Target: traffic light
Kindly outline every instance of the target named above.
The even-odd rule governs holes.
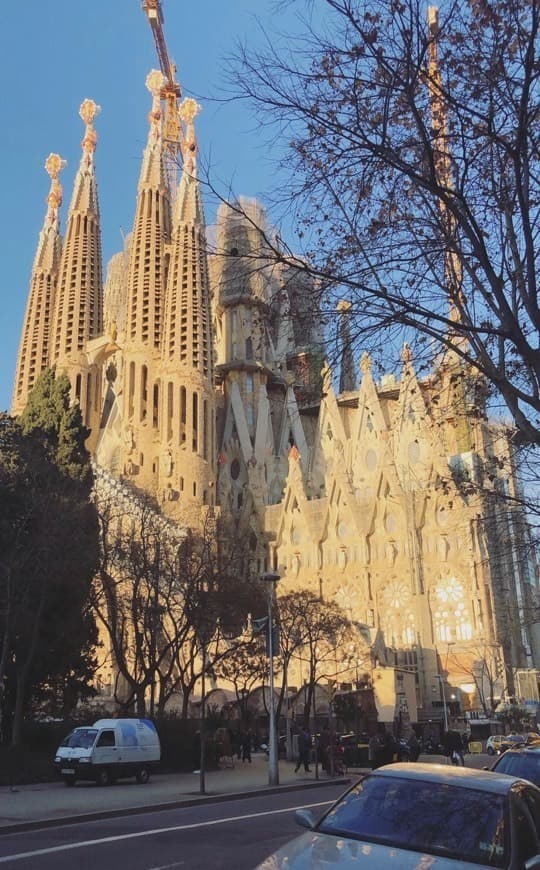
[[[278,624],[274,622],[272,629],[272,648],[274,656],[279,655],[280,651],[280,629]]]
[[[270,651],[269,646],[268,616],[267,616],[252,620],[253,635],[264,633],[265,635],[266,649],[268,656]],[[280,654],[280,634],[279,625],[274,621],[272,631],[272,650],[274,656]]]
[[[267,630],[268,620],[268,615],[260,618],[252,620],[252,624],[253,634],[259,634]]]

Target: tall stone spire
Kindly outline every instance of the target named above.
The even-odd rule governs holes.
[[[161,72],[153,69],[146,78],[146,86],[152,96],[152,105],[149,115],[149,130],[141,167],[134,223],[130,247],[125,314],[125,343],[123,405],[123,418],[126,431],[123,468],[126,475],[132,477],[136,486],[157,491],[160,486],[160,458],[162,431],[162,410],[163,396],[161,370],[161,357],[162,323],[170,233],[170,202],[164,155],[160,96],[165,80]]]
[[[160,95],[165,79],[159,71],[154,70],[147,76],[146,85],[153,98],[149,119],[150,124],[147,144],[144,151],[139,183],[128,279],[127,320],[127,345],[134,348],[158,348],[160,344],[162,307],[165,284],[165,257],[164,246],[170,236],[170,209],[168,185],[165,170]]]
[[[51,349],[51,361],[59,373],[64,371],[70,379],[73,397],[79,400],[86,424],[93,426],[92,411],[96,412],[99,401],[97,375],[88,364],[85,351],[86,343],[102,332],[103,308],[102,266],[99,205],[94,167],[94,153],[98,139],[92,123],[101,109],[94,101],[87,99],[82,102],[79,113],[85,124],[85,133],[82,143],[82,156],[76,176],[67,221],[66,234],[62,253],[56,300]]]
[[[429,46],[428,83],[431,104],[432,126],[434,132],[433,151],[434,166],[438,184],[448,192],[453,192],[454,185],[449,147],[449,135],[447,113],[447,108],[442,88],[442,82],[438,58],[439,20],[437,7],[431,5],[428,9]],[[456,249],[457,235],[456,220],[445,201],[440,198],[439,205],[443,227],[445,250],[445,278],[450,310],[450,318],[457,323],[461,319],[460,308],[463,301],[462,294],[462,262]]]
[[[180,106],[180,116],[186,128],[182,147],[183,169],[176,198],[174,211],[162,341],[163,407],[162,446],[168,458],[163,470],[171,479],[161,481],[178,493],[181,504],[214,504],[215,460],[215,415],[212,319],[204,216],[196,165],[197,149],[194,120],[200,109],[195,100],[188,98]]]
[[[341,360],[340,373],[339,392],[354,392],[357,388],[354,358],[351,339],[350,328],[351,303],[345,300],[342,300],[338,303],[337,310],[340,316],[339,331],[341,350]]]
[[[51,318],[53,313],[61,249],[59,210],[62,200],[62,188],[58,179],[60,173],[67,163],[58,154],[50,154],[45,163],[45,168],[51,179],[51,185],[47,200],[47,210],[43,226],[39,236],[38,244],[32,270],[29,293],[17,363],[12,410],[12,415],[18,415],[23,411],[29,394],[41,372],[49,364]]]

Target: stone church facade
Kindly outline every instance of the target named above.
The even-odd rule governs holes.
[[[536,618],[537,584],[524,514],[493,496],[495,490],[516,494],[519,484],[510,449],[511,430],[484,417],[482,384],[451,355],[438,358],[428,376],[419,379],[409,347],[403,348],[401,372],[375,380],[369,355],[363,355],[358,373],[349,348],[349,306],[344,302],[337,313],[342,341],[339,387],[325,358],[323,330],[317,313],[316,290],[304,271],[273,262],[263,209],[247,198],[219,208],[213,241],[208,242],[196,164],[195,101],[187,98],[179,108],[183,126],[183,167],[177,189],[171,190],[162,129],[161,74],[154,71],[146,79],[152,101],[136,199],[133,231],[102,277],[99,203],[94,160],[97,138],[94,122],[100,108],[87,99],[80,109],[86,132],[63,239],[60,232],[62,158],[51,154],[46,165],[52,188],[33,266],[16,374],[12,414],[19,415],[40,372],[48,364],[67,374],[90,431],[89,446],[98,467],[121,486],[153,494],[167,518],[184,527],[209,505],[235,517],[242,533],[251,535],[255,568],[281,572],[280,591],[305,588],[340,604],[371,647],[369,668],[392,665],[414,673],[420,715],[428,719],[440,706],[441,691],[466,703],[486,667],[495,675],[497,696],[512,685],[513,669],[537,666],[540,660]]]

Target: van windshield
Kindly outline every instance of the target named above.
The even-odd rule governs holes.
[[[73,748],[90,748],[94,743],[97,733],[97,729],[91,728],[78,728],[74,730],[62,741],[61,746]]]

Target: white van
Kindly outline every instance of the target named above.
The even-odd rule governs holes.
[[[77,727],[66,737],[57,750],[54,762],[55,768],[67,785],[72,786],[78,780],[95,780],[97,784],[106,785],[119,778],[134,775],[139,783],[145,783],[149,780],[150,771],[159,764],[161,753],[159,737],[152,721],[145,719],[101,719],[88,727]]]

